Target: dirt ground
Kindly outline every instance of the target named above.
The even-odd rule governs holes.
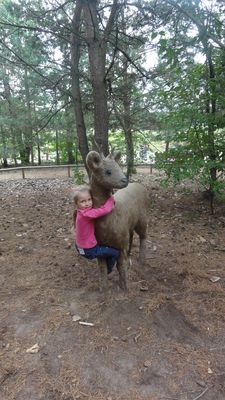
[[[109,282],[109,291],[102,295],[98,289],[98,265],[81,258],[74,252],[71,234],[71,217],[73,209],[69,194],[73,184],[72,179],[48,179],[0,181],[0,285],[0,400],[7,400],[168,400],[225,400],[225,203],[217,204],[215,217],[210,216],[208,203],[193,186],[183,185],[175,189],[160,189],[158,176],[145,174],[136,176],[149,189],[150,201],[146,265],[138,266],[138,239],[135,238],[132,254],[132,264],[129,269],[129,291],[125,293],[119,289],[117,271]],[[81,325],[80,322],[88,322],[94,326]]]

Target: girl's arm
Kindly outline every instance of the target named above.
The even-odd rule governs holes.
[[[88,217],[94,219],[105,215],[111,212],[114,207],[115,203],[114,197],[112,195],[101,207],[97,208],[93,208],[84,210],[80,210],[83,216]]]

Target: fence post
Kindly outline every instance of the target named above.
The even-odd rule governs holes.
[[[25,179],[25,171],[23,167],[22,170],[22,179]]]
[[[68,176],[70,179],[71,175],[71,168],[68,164]]]

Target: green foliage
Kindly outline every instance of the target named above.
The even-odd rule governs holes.
[[[212,179],[211,172],[214,168],[219,172],[224,170],[224,154],[225,144],[224,131],[218,130],[215,133],[215,148],[217,156],[215,160],[210,159],[208,153],[207,133],[203,129],[201,133],[198,129],[190,129],[189,132],[178,133],[174,138],[176,141],[174,145],[167,151],[156,154],[156,168],[164,170],[167,177],[163,182],[164,186],[170,182],[172,182],[176,184],[185,179],[192,179],[198,181],[200,185],[201,185],[207,189],[211,188],[215,194],[219,195],[222,194],[225,188],[225,183],[223,178],[223,174],[217,176],[216,180]]]
[[[183,0],[157,2],[143,0],[131,4],[121,2],[115,25],[105,43],[107,47],[106,68],[102,73],[102,81],[107,82],[109,114],[109,145],[132,157],[137,155],[141,145],[146,144],[153,153],[157,152],[157,167],[166,171],[167,179],[176,183],[186,178],[195,179],[215,193],[222,192],[225,155],[224,121],[225,99],[224,90],[225,84],[224,25],[223,6],[221,1],[208,2]],[[0,65],[0,157],[26,162],[45,152],[53,155],[58,163],[79,162],[78,146],[74,105],[74,96],[71,89],[71,20],[76,2],[66,2],[62,7],[54,0],[49,4],[41,1],[19,0],[15,1],[3,0],[0,5],[0,46],[2,61]],[[88,143],[91,149],[94,133],[96,104],[93,104],[92,89],[93,78],[90,74],[86,39],[83,35],[84,26],[81,22],[79,73],[82,107]],[[102,35],[111,7],[105,0],[100,0],[96,5],[101,25],[100,30],[96,29],[96,34]],[[145,63],[147,54],[155,56],[156,52],[158,58],[155,66],[148,67]],[[82,174],[78,173],[77,180],[83,180]]]
[[[135,162],[137,162],[137,154],[140,149],[140,146],[144,144],[148,145],[148,148],[150,152],[154,153],[158,151],[159,152],[163,151],[164,145],[164,144],[163,140],[161,140],[159,132],[155,131],[134,131],[133,134],[133,138],[135,153]],[[110,149],[114,148],[118,150],[120,150],[123,155],[126,154],[126,146],[124,140],[124,136],[122,131],[118,130],[119,131],[110,131],[109,134],[109,139]],[[140,159],[139,162],[141,161]]]
[[[224,115],[225,103],[224,88],[225,84],[224,61],[224,50],[209,40],[212,33],[221,41],[222,35],[222,20],[218,12],[219,5],[215,5],[215,9],[209,12],[206,5],[200,2],[195,4],[184,0],[181,9],[176,1],[170,21],[164,27],[166,35],[158,33],[159,56],[159,63],[157,67],[159,74],[154,83],[153,90],[158,107],[158,118],[160,122],[160,131],[159,138],[167,143],[167,147],[165,151],[156,155],[156,166],[165,171],[167,178],[162,181],[164,185],[171,181],[176,184],[184,179],[195,179],[213,194],[217,195],[224,192],[223,176],[225,165],[225,139],[224,130],[225,124]],[[207,26],[204,37],[201,33],[200,25]],[[198,63],[195,57],[196,53],[202,55],[202,61]],[[177,18],[176,10],[181,17]],[[188,11],[189,19],[184,10]]]
[[[74,180],[76,184],[81,185],[85,183],[85,175],[84,170],[80,168],[77,166],[72,168],[73,176]]]

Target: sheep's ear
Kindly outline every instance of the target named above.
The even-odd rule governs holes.
[[[95,151],[90,151],[87,155],[86,159],[86,163],[89,169],[91,170],[95,170],[99,169],[102,164],[102,159],[100,155],[100,154]]]
[[[110,153],[108,157],[109,158],[113,159],[117,162],[119,162],[119,161],[121,157],[121,152],[119,151],[115,151],[115,149],[113,148]]]
[[[113,153],[113,157],[116,162],[120,162],[119,161],[121,157],[121,152],[119,151],[117,151]]]

